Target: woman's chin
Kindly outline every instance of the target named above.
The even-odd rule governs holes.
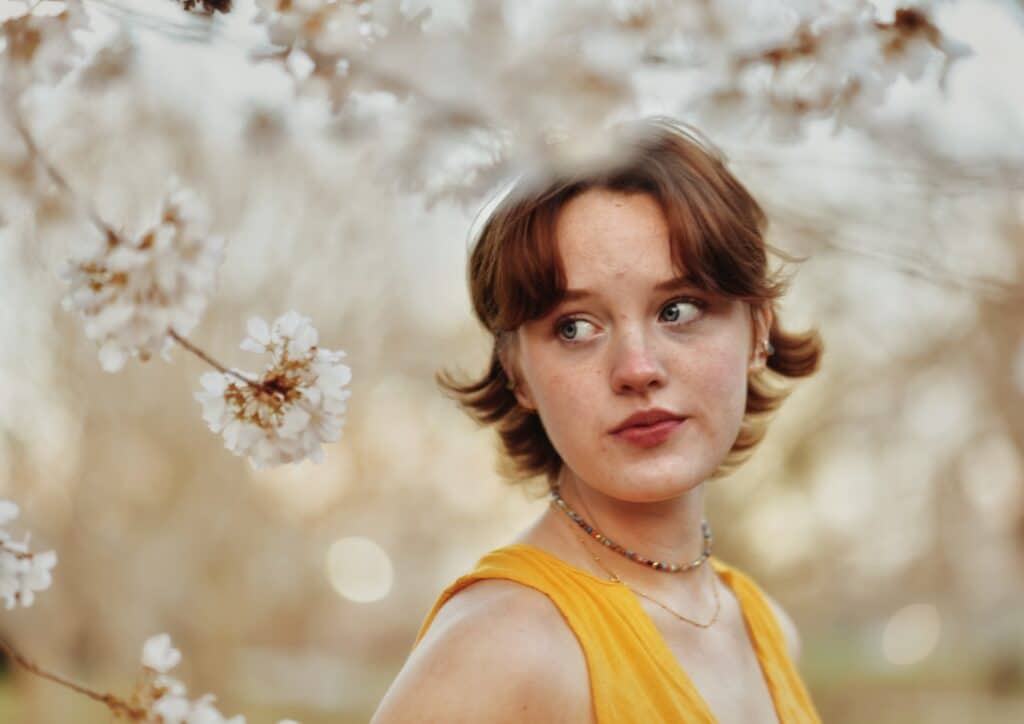
[[[641,469],[643,466],[631,466],[622,471],[621,475],[616,476],[602,492],[609,496],[626,503],[656,503],[674,499],[689,492],[701,484],[709,476],[705,475],[695,475],[693,470],[686,467],[667,471],[663,469],[654,471]]]

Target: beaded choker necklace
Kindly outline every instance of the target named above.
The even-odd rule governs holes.
[[[626,549],[608,538],[596,529],[569,507],[559,494],[557,488],[552,488],[550,495],[552,501],[574,522],[590,536],[607,547],[633,561],[657,570],[675,573],[689,571],[703,564],[711,554],[712,548],[712,534],[710,526],[707,520],[702,520],[703,550],[699,557],[687,563],[681,564],[659,562],[648,559],[633,551]]]

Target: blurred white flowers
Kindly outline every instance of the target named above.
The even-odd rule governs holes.
[[[701,48],[700,54],[713,59],[695,108],[706,125],[748,123],[755,118],[764,120],[778,140],[794,140],[802,136],[805,121],[815,118],[833,118],[836,126],[867,124],[882,106],[890,87],[902,76],[916,83],[932,65],[939,67],[940,86],[953,63],[973,52],[965,44],[944,35],[934,22],[928,5],[897,8],[891,20],[881,20],[879,8],[865,0],[848,0],[842,3],[809,2],[791,7],[778,6],[766,22],[726,25],[727,43],[712,35],[702,41],[718,46]],[[737,0],[737,6],[752,5],[746,0]]]
[[[223,435],[226,447],[237,455],[246,456],[255,469],[301,461],[307,457],[318,463],[324,459],[321,444],[340,440],[349,391],[344,389],[351,379],[351,369],[341,362],[345,352],[321,349],[317,346],[318,334],[308,318],[292,311],[281,316],[270,327],[262,318],[254,317],[248,323],[249,336],[241,344],[242,349],[254,352],[270,352],[272,360],[259,378],[239,370],[206,373],[201,378],[202,390],[194,395],[203,408],[203,417],[212,430]]]
[[[54,83],[61,79],[75,64],[81,49],[72,32],[88,26],[88,19],[83,9],[81,0],[65,0],[59,12],[54,14],[46,14],[34,8],[20,16],[10,18],[2,23],[3,51],[0,55],[0,87],[13,93],[21,90],[34,83]]]
[[[349,63],[353,53],[365,50],[372,43],[387,34],[387,28],[375,18],[375,4],[370,0],[257,0],[258,12],[253,22],[265,25],[269,42],[284,49],[270,57],[284,61],[284,67],[295,79],[297,92],[319,92],[326,88],[336,110],[340,108],[350,91],[348,77]]]
[[[144,675],[131,701],[139,703],[141,707],[131,707],[132,714],[140,714],[145,717],[144,722],[155,724],[247,724],[243,714],[227,718],[213,705],[217,698],[211,694],[205,694],[194,700],[189,700],[185,685],[166,674],[180,662],[181,656],[179,651],[173,648],[169,634],[163,633],[152,636],[144,642],[142,656]],[[283,720],[278,724],[298,724],[292,720]]]
[[[278,61],[294,76],[298,92],[328,95],[334,111],[349,121],[362,100],[356,90],[388,93],[399,101],[390,109],[380,108],[378,124],[387,124],[403,184],[450,189],[455,197],[486,190],[495,179],[485,172],[462,184],[432,183],[416,167],[437,168],[434,157],[448,155],[446,134],[475,143],[472,131],[509,135],[483,170],[503,162],[556,167],[601,162],[605,126],[635,105],[638,89],[663,82],[674,103],[710,127],[764,124],[781,141],[802,137],[808,120],[832,117],[837,125],[867,125],[880,109],[890,88],[901,76],[917,83],[932,66],[941,66],[940,85],[953,62],[971,52],[965,45],[945,35],[933,20],[932,3],[910,3],[887,14],[868,0],[801,0],[797,2],[722,0],[707,4],[667,3],[656,0],[582,0],[570,3],[526,3],[509,0],[466,4],[451,15],[455,22],[431,23],[437,3],[406,1],[395,6],[370,0],[258,0],[261,10],[253,21],[265,25],[266,37],[278,50],[257,56]],[[565,143],[547,144],[548,134],[569,128]]]
[[[35,592],[47,589],[51,583],[51,570],[56,564],[58,555],[53,551],[38,553],[30,553],[28,548],[29,536],[27,532],[23,542],[14,541],[4,527],[18,516],[20,508],[12,501],[0,499],[0,598],[4,598],[8,611],[20,603],[25,607],[31,606],[35,598]]]
[[[78,311],[83,318],[86,335],[98,344],[101,366],[109,372],[120,370],[131,355],[146,361],[154,352],[166,352],[172,343],[167,333],[172,329],[180,335],[187,335],[198,323],[216,283],[216,271],[224,259],[223,237],[209,235],[206,209],[196,195],[172,178],[156,224],[135,239],[128,239],[111,231],[82,257],[72,259],[62,274],[72,287],[63,301],[65,309]]]
[[[313,54],[331,54],[363,46],[368,40],[385,35],[387,30],[374,20],[374,5],[373,1],[299,0],[256,0],[258,11],[253,22],[266,24],[270,41],[275,44],[297,49],[304,49]]]

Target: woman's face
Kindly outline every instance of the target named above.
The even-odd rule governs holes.
[[[667,223],[657,201],[645,194],[626,194],[591,188],[565,205],[557,218],[555,232],[566,274],[568,298],[542,318],[521,325],[510,354],[520,403],[538,412],[545,430],[566,466],[586,484],[611,497],[632,502],[653,502],[675,497],[706,480],[728,453],[737,437],[745,409],[748,370],[763,358],[755,344],[765,337],[771,317],[759,318],[758,337],[746,302],[716,299],[692,286],[667,284],[676,276],[670,254]],[[633,413],[659,407],[686,419],[669,431],[637,442],[611,432]]]

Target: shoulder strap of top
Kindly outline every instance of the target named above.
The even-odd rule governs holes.
[[[501,579],[514,581],[534,589],[546,595],[558,608],[578,637],[580,633],[574,624],[578,623],[572,615],[580,603],[594,597],[591,587],[604,585],[607,590],[602,592],[603,596],[618,589],[613,584],[588,575],[592,581],[581,580],[576,576],[566,576],[566,569],[554,563],[554,557],[531,546],[520,544],[512,544],[492,551],[480,558],[472,571],[461,576],[442,591],[424,621],[416,638],[416,644],[421,640],[442,606],[456,594],[473,583],[487,579]]]
[[[785,639],[782,629],[762,589],[748,576],[738,569],[718,561],[717,568],[738,599],[752,628],[759,634],[757,638],[763,650],[770,651],[775,655],[782,654],[788,655]]]
[[[820,719],[795,664],[790,656],[783,631],[762,589],[751,578],[741,571],[719,561],[717,566],[740,602],[752,633],[751,639],[763,667],[769,688],[782,722],[809,723],[820,724]]]
[[[662,721],[713,722],[713,717],[690,680],[678,676],[678,667],[654,653],[659,647],[650,638],[656,634],[646,617],[637,615],[636,601],[629,589],[581,570],[534,546],[515,544],[494,550],[482,557],[471,572],[459,577],[441,593],[420,628],[414,647],[422,639],[442,606],[454,595],[476,581],[496,578],[515,581],[545,594],[556,606],[580,643],[587,664],[594,707],[598,722],[644,723]]]

